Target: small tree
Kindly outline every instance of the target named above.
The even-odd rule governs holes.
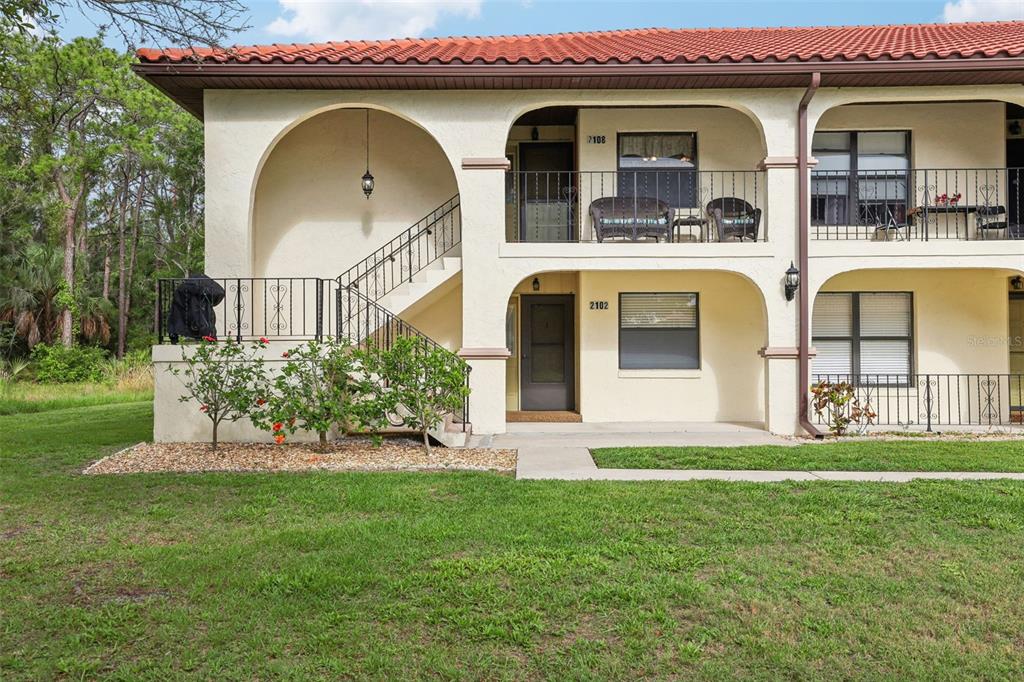
[[[272,390],[267,398],[267,410],[254,418],[254,424],[274,432],[278,444],[284,440],[284,430],[291,434],[300,429],[318,433],[320,450],[327,449],[327,433],[334,427],[346,428],[351,418],[356,385],[351,378],[355,359],[348,341],[339,342],[329,339],[323,342],[313,341],[289,350],[282,354],[287,361],[272,382]]]
[[[378,409],[398,417],[403,425],[420,433],[427,453],[431,450],[428,431],[443,421],[445,415],[460,410],[469,392],[466,383],[468,365],[445,349],[435,346],[422,337],[402,336],[397,338],[389,350],[368,351],[363,357],[370,358],[371,374],[377,377],[378,395]]]
[[[854,387],[849,382],[834,382],[820,381],[811,387],[812,405],[817,416],[823,417],[831,433],[836,436],[841,436],[846,433],[850,424],[864,422],[869,426],[877,416],[869,406],[861,406]]]
[[[195,401],[199,403],[199,409],[212,423],[212,449],[216,452],[218,445],[218,427],[224,420],[233,422],[254,415],[259,402],[266,391],[266,379],[260,352],[267,342],[263,339],[248,346],[232,341],[219,342],[211,337],[204,337],[191,353],[183,345],[181,357],[185,368],[169,367],[169,372],[182,378],[187,394],[178,398],[182,402]]]

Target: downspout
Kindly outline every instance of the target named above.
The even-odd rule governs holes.
[[[809,165],[807,108],[819,87],[821,79],[820,72],[812,72],[811,80],[799,104],[798,111],[798,143],[797,147],[799,236],[798,241],[798,258],[801,283],[798,291],[799,301],[798,387],[797,385],[799,422],[802,428],[815,438],[823,438],[823,434],[809,420],[808,384],[809,376],[810,319],[808,286],[809,258]]]

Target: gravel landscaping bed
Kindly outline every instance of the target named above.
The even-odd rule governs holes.
[[[215,453],[206,443],[141,443],[99,460],[83,470],[84,474],[119,474],[153,472],[203,472],[216,471],[247,472],[328,470],[335,471],[417,471],[462,470],[514,472],[516,463],[516,450],[435,447],[428,456],[420,442],[403,437],[385,439],[383,444],[376,448],[369,438],[353,438],[330,444],[327,451],[321,453],[311,444],[222,443]]]

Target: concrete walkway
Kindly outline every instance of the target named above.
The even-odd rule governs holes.
[[[759,470],[674,470],[652,469],[598,469],[586,447],[525,447],[519,449],[516,477],[520,479],[645,481],[678,481],[711,480],[753,482],[808,481],[847,481],[903,483],[918,479],[947,480],[984,480],[1005,479],[1024,480],[1024,473],[974,472],[895,472],[862,471],[781,471]]]

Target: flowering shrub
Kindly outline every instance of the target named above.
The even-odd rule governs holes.
[[[460,410],[469,392],[466,384],[468,367],[443,348],[435,347],[424,338],[402,336],[397,338],[389,350],[368,349],[359,354],[364,376],[379,379],[372,383],[374,396],[366,402],[379,414],[389,414],[398,418],[402,425],[420,432],[426,452],[430,452],[428,431],[442,422],[445,415]]]
[[[196,401],[199,405],[199,411],[207,416],[212,424],[212,449],[216,451],[218,444],[218,427],[224,421],[234,421],[253,416],[256,403],[267,391],[261,350],[266,344],[265,338],[248,346],[230,340],[221,342],[211,337],[204,338],[190,353],[186,347],[182,346],[182,361],[185,368],[171,367],[167,371],[181,378],[187,393],[179,398],[180,402]]]
[[[817,416],[822,417],[833,435],[840,436],[846,433],[850,424],[864,422],[866,426],[872,424],[877,416],[868,406],[861,406],[857,397],[854,387],[848,382],[833,382],[821,381],[811,387],[812,405]]]
[[[953,195],[944,193],[936,197],[936,204],[940,206],[956,206],[962,197],[962,193],[957,193]]]
[[[351,378],[353,371],[353,355],[349,344],[328,339],[322,342],[312,341],[282,353],[282,358],[287,361],[272,381],[268,395],[255,400],[258,406],[266,405],[266,410],[253,416],[253,421],[260,427],[271,431],[277,444],[284,442],[287,433],[293,433],[300,429],[318,433],[321,450],[327,447],[327,434],[335,427],[345,429],[351,417],[355,385]]]

